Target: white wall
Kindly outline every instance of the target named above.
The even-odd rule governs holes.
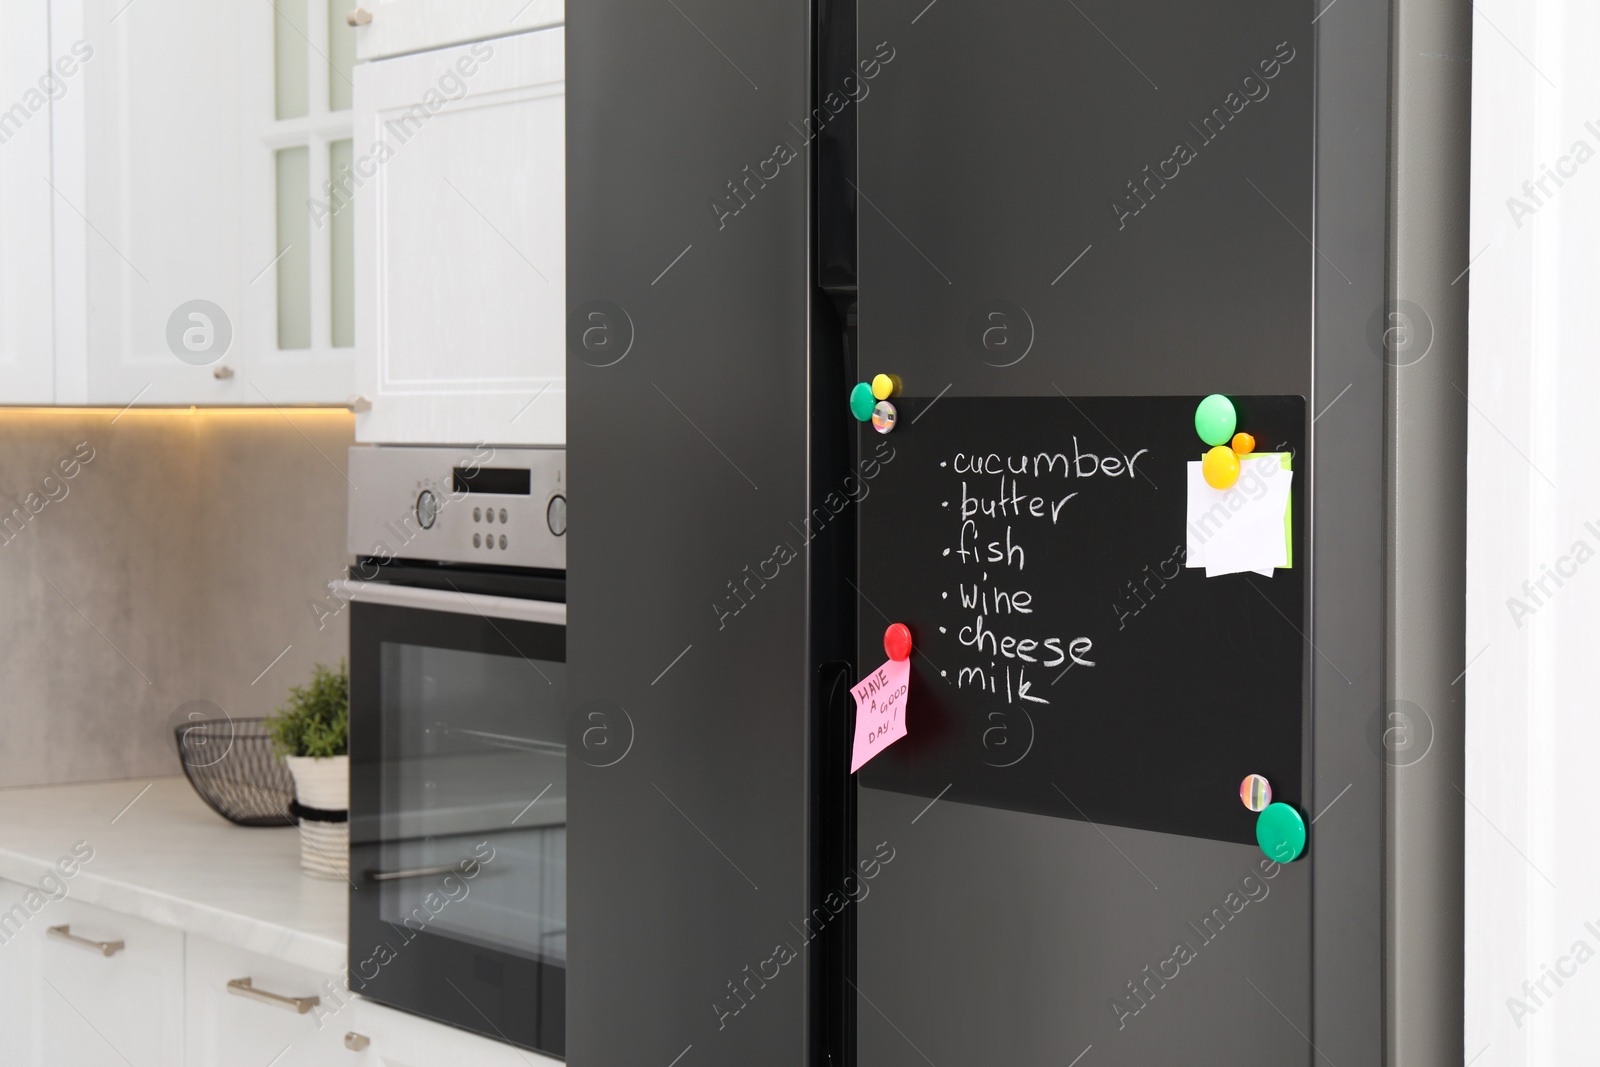
[[[1468,591],[1466,825],[1467,829],[1465,1057],[1476,1066],[1589,1064],[1600,1045],[1600,794],[1596,788],[1600,746],[1600,140],[1600,9],[1590,0],[1478,0],[1474,26],[1472,227],[1471,314]],[[1571,575],[1529,588],[1558,564]],[[1569,174],[1531,186],[1558,166]],[[1546,978],[1559,964],[1571,977]],[[1522,989],[1544,977],[1545,989]]]

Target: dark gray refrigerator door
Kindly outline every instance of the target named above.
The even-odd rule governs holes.
[[[862,1067],[956,1063],[1121,1065],[1379,1063],[1383,1053],[1381,747],[1371,730],[1381,707],[1383,363],[1368,337],[1384,306],[1387,25],[1384,4],[1347,0],[1319,20],[1320,4],[1266,0],[1060,3],[860,0],[860,52],[888,56],[859,117],[859,380],[896,373],[908,397],[1115,397],[1250,394],[1305,398],[1309,447],[1295,458],[1295,492],[1308,491],[1309,550],[1288,579],[1307,583],[1302,615],[1284,619],[1304,661],[1303,719],[1300,808],[1312,831],[1306,857],[1263,878],[1257,846],[1039,812],[1044,805],[964,800],[861,784],[855,794],[857,851],[863,861],[892,854],[855,910],[855,1048]],[[857,661],[861,674],[880,661],[886,605],[875,601],[864,539]],[[906,560],[940,582],[940,560]],[[892,467],[864,512],[887,501]],[[973,425],[970,449],[987,449],[984,426]],[[929,629],[925,650],[937,660],[943,638]],[[919,431],[903,419],[890,441]],[[917,730],[915,688],[907,722]]]
[[[813,341],[808,155],[793,127],[809,113],[810,11],[805,3],[589,0],[570,6],[567,24],[569,533],[569,682],[573,697],[570,768],[568,1058],[576,1067],[806,1064],[812,954],[798,931],[809,908],[814,647],[808,568],[825,565],[826,533],[807,539],[814,434],[809,415]],[[847,441],[842,412],[832,407],[832,440]]]

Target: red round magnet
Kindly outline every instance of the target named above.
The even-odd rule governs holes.
[[[912,638],[909,630],[903,623],[892,623],[886,630],[884,636],[884,645],[886,652],[892,660],[901,661],[908,659],[912,651]]]

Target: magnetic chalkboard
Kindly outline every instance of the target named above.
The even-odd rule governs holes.
[[[1187,466],[1206,451],[1193,426],[1197,397],[955,397],[897,398],[898,428],[887,438],[893,449],[861,504],[859,535],[859,664],[863,672],[883,661],[882,633],[890,621],[906,622],[916,640],[907,715],[909,734],[860,770],[863,786],[1020,811],[1252,844],[1256,817],[1238,798],[1241,779],[1252,772],[1269,778],[1276,799],[1300,806],[1308,656],[1304,605],[1309,559],[1305,550],[1305,401],[1299,396],[1235,396],[1240,429],[1254,434],[1258,451],[1293,455],[1291,568],[1206,578],[1204,569],[1185,567]],[[879,435],[863,426],[862,446],[877,450]]]

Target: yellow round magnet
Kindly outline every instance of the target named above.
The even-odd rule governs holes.
[[[1237,455],[1242,456],[1252,453],[1255,448],[1255,441],[1252,435],[1241,431],[1232,438],[1232,449]]]
[[[1237,482],[1240,472],[1240,465],[1238,457],[1233,450],[1225,445],[1219,445],[1208,451],[1202,460],[1202,472],[1207,485],[1219,490],[1225,490],[1231,487]]]
[[[873,378],[871,385],[872,393],[875,399],[880,401],[889,399],[894,393],[894,381],[888,374],[878,374]]]

